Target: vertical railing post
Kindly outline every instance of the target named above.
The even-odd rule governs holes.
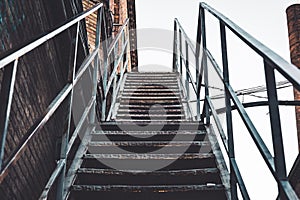
[[[210,123],[210,109],[207,100],[209,97],[209,91],[208,72],[207,62],[206,49],[206,36],[205,17],[205,13],[204,9],[201,5],[201,2],[200,5],[200,11],[199,9],[200,15],[200,20],[201,26],[200,24],[201,30],[202,41],[203,53],[203,58],[202,67],[204,70],[204,75],[205,93],[205,102],[204,104],[206,123],[208,126]]]
[[[73,102],[74,86],[73,84],[74,82],[76,70],[77,57],[78,47],[79,29],[80,25],[80,21],[75,25],[77,25],[76,30],[76,35],[74,53],[73,65],[71,66],[70,67],[71,75],[72,73],[70,82],[72,83],[72,89],[70,94],[69,101],[67,124],[67,129],[65,133],[64,133],[62,137],[61,150],[60,159],[67,159],[67,154],[69,139],[70,131],[71,131],[72,111]],[[65,163],[59,179],[57,191],[57,198],[58,200],[62,200],[64,195],[65,183],[66,163],[65,161]]]
[[[177,72],[178,70],[177,65],[178,67],[178,48],[177,44],[178,46],[177,31],[177,22],[175,18],[174,23],[174,33],[173,48],[173,72]]]
[[[285,180],[287,179],[286,170],[285,158],[284,151],[282,133],[280,117],[278,99],[276,87],[276,83],[274,70],[270,64],[264,59],[264,64],[266,81],[267,91],[269,106],[270,122],[271,126],[272,136],[274,155],[274,161],[276,173],[279,180]],[[278,182],[278,186],[280,199],[285,199],[284,193],[281,191],[281,187],[279,185],[280,183]]]
[[[101,120],[101,121],[105,121],[106,119],[106,113],[107,95],[107,81],[109,60],[108,49],[108,40],[107,36],[105,19],[104,12],[102,12],[103,18],[103,22],[102,26],[103,32],[102,30],[103,35],[102,35],[103,40],[102,41],[103,55],[104,65],[103,76],[102,80],[103,80],[102,86],[103,86],[104,95],[102,103]]]
[[[95,56],[93,72],[93,84],[92,97],[94,100],[92,108],[91,107],[90,122],[91,124],[95,123],[96,119],[96,105],[97,103],[96,98],[97,94],[98,78],[98,70],[100,70],[99,50],[101,35],[102,15],[103,10],[101,7],[97,12],[97,18],[96,31],[95,46],[95,50],[98,52],[96,56]]]
[[[197,30],[196,47],[195,62],[196,60],[196,86],[197,90],[196,94],[197,98],[197,120],[198,122],[201,118],[200,97],[201,86],[202,80],[202,74],[203,66],[200,67],[200,60],[199,55],[200,57],[201,39],[202,29],[201,24],[202,26],[201,19],[201,5],[199,8],[198,25]]]
[[[179,68],[180,74],[182,77],[182,71],[183,73],[182,67],[183,63],[182,52],[182,33],[180,29],[179,32],[179,56],[180,60],[178,61],[180,62],[179,65],[180,70]]]
[[[18,63],[18,59],[16,59],[13,64],[13,66],[6,66],[4,69],[3,79],[2,81],[0,95],[0,135],[1,133],[0,144],[0,171],[2,170],[3,166],[3,162],[5,147],[7,134],[8,132],[8,127],[11,110],[12,100],[13,99],[14,87],[16,79],[17,67]]]
[[[185,48],[186,58],[185,62],[186,68],[186,78],[185,82],[186,92],[188,102],[190,100],[190,96],[189,83],[191,79],[190,80],[189,73],[189,46],[187,41],[185,41]]]
[[[228,137],[228,147],[229,159],[235,159],[234,144],[233,132],[232,121],[232,113],[230,95],[226,88],[228,84],[229,86],[229,79],[228,60],[227,51],[226,32],[225,25],[221,22],[220,21],[220,25],[221,45],[222,54],[223,74],[224,84],[225,96],[226,116],[227,133]],[[237,182],[233,167],[234,166],[230,166],[230,177],[231,195],[231,199],[233,200],[238,199],[237,196]]]

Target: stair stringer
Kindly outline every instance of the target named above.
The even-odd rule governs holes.
[[[217,137],[214,130],[213,129],[212,125],[208,125],[210,126],[205,126],[206,128],[208,140],[210,141],[213,154],[215,155],[216,159],[217,166],[220,171],[220,177],[223,184],[225,188],[225,192],[228,200],[231,200],[230,185],[230,174],[227,167],[226,162],[225,160],[219,144],[218,141]]]

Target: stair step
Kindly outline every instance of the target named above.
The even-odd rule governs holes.
[[[126,83],[124,87],[125,91],[127,89],[136,89],[145,91],[145,89],[160,89],[158,90],[163,89],[167,90],[174,89],[179,89],[178,84],[168,85],[153,85],[155,84],[141,85],[127,84]]]
[[[150,110],[151,107],[151,110],[156,110],[154,109],[161,110],[161,108],[166,109],[166,110],[169,109],[174,109],[174,108],[178,109],[182,109],[183,106],[181,105],[161,105],[160,107],[151,105],[130,105],[126,104],[124,105],[120,105],[120,107],[118,108],[125,109],[137,109],[146,110]]]
[[[170,93],[179,92],[179,91],[178,87],[170,88],[171,87],[165,88],[158,88],[160,89],[152,88],[141,88],[137,89],[136,87],[132,88],[127,88],[129,87],[125,88],[124,88],[123,92],[127,92],[142,93],[152,92],[157,93],[162,93],[160,94],[166,93]]]
[[[138,78],[143,77],[148,77],[146,78],[152,77],[159,78],[163,77],[161,78],[176,77],[177,79],[177,74],[173,73],[140,73],[136,74],[128,73],[127,77],[133,78],[138,77]]]
[[[176,82],[178,81],[177,77],[173,76],[175,77],[148,77],[144,78],[146,77],[127,77],[126,81],[135,82],[155,82],[153,83],[160,82]]]
[[[178,98],[182,97],[180,95],[180,93],[176,92],[177,93],[173,92],[158,93],[148,92],[144,93],[138,92],[123,92],[122,95],[123,97],[126,96],[140,97],[141,95],[141,97],[145,96],[150,97],[155,96],[153,97],[168,96],[174,96]]]
[[[164,100],[168,101],[171,100],[175,100],[180,101],[180,98],[179,98],[175,96],[150,96],[152,97],[148,96],[140,96],[142,97],[138,96],[140,97],[132,96],[126,96],[122,95],[121,99],[125,100],[129,99],[132,100]]]
[[[76,191],[96,191],[101,192],[99,191],[106,192],[137,192],[135,193],[142,192],[160,193],[177,192],[201,191],[208,190],[210,191],[215,190],[224,190],[224,186],[220,184],[216,184],[212,185],[208,184],[209,185],[152,185],[145,186],[123,185],[74,185],[72,189]]]
[[[109,141],[103,142],[94,142],[89,142],[88,150],[93,153],[111,154],[115,154],[122,153],[125,151],[135,153],[149,153],[158,154],[156,153],[163,154],[161,153],[169,154],[176,153],[174,154],[181,153],[195,153],[207,151],[210,151],[210,143],[206,141],[170,141],[123,141],[107,142]]]
[[[209,183],[220,184],[221,182],[219,175],[218,176],[219,170],[216,168],[195,169],[185,170],[161,171],[154,171],[150,172],[144,171],[134,171],[130,170],[126,171],[120,171],[112,169],[104,169],[86,168],[82,168],[78,170],[78,178],[81,184],[88,185],[116,185],[120,184],[133,185],[173,185],[177,183],[180,184],[192,184],[190,185],[199,184],[205,184]]]
[[[149,119],[134,119],[130,120],[126,119],[118,119],[118,118],[114,121],[124,123],[128,123],[132,122],[142,126],[144,124],[146,125],[152,123],[162,122],[167,124],[171,124],[184,122],[188,122],[188,120],[184,119],[155,119],[147,120]]]
[[[99,134],[92,134],[92,141],[144,141],[172,141],[173,139],[177,141],[191,141],[198,140],[203,141],[206,136],[206,134],[182,133],[171,133],[173,132],[167,133],[163,133],[163,134],[158,132],[150,134],[152,133],[150,132],[146,133],[140,132],[136,132],[128,134],[119,132],[109,132],[111,133]]]
[[[141,99],[131,100],[131,99],[129,100],[125,99],[127,100],[122,100],[121,99],[120,104],[142,104],[140,105],[149,104],[147,105],[152,104],[165,104],[163,105],[173,104],[178,105],[176,104],[182,105],[179,103],[181,103],[179,99],[171,100],[163,100],[157,99],[159,100],[151,99]]]
[[[227,199],[224,192],[224,187],[220,184],[217,185],[173,185],[164,186],[166,185],[150,186],[139,186],[117,185],[108,185],[104,186],[94,185],[75,185],[71,188],[76,196],[75,200],[76,199],[85,199],[94,200],[99,199],[99,196],[104,199],[120,199],[120,197],[124,200],[141,200],[139,199],[148,200],[161,200],[159,199],[168,200],[182,199],[186,200],[211,199],[215,199],[220,200]]]
[[[173,133],[175,134],[180,133],[191,134],[206,133],[206,129],[203,123],[201,122],[185,122],[177,124],[152,123],[152,124],[145,126],[141,126],[137,125],[134,123],[123,123],[109,122],[105,122],[107,123],[96,124],[95,132],[102,131],[106,131],[110,132],[119,131],[124,132],[128,131],[132,132],[139,131],[144,132],[147,134],[151,133],[158,134],[162,134],[167,133],[165,134]]]
[[[137,118],[164,118],[162,119],[167,118],[181,118],[185,116],[184,114],[167,114],[163,115],[159,114],[139,114],[141,113],[136,114],[130,113],[126,113],[128,114],[118,114],[117,117],[130,118],[136,117]]]
[[[129,115],[130,113],[130,115],[135,114],[150,114],[148,113],[155,114],[182,114],[183,112],[183,110],[181,109],[158,109],[160,110],[156,109],[143,110],[139,109],[119,109],[118,112],[118,114],[125,114]]]
[[[196,153],[174,154],[153,154],[149,153],[143,154],[136,154],[133,153],[129,154],[86,154],[82,163],[82,167],[87,168],[101,168],[110,169],[112,166],[122,170],[152,170],[157,167],[160,170],[164,171],[173,170],[177,170],[201,168],[210,168],[215,166],[215,156],[211,153]]]

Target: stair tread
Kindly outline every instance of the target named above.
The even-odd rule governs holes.
[[[148,172],[150,171],[136,170],[127,170],[121,171],[113,169],[106,169],[88,168],[80,168],[78,171],[79,174],[92,174],[111,175],[120,175],[118,176],[127,175],[148,175],[159,176],[163,175],[178,176],[184,176],[191,175],[195,176],[203,174],[213,173],[217,173],[219,172],[217,168],[213,168],[195,169],[178,170],[160,171],[154,171]]]
[[[86,154],[84,155],[84,159],[121,159],[119,160],[126,159],[132,159],[147,160],[151,159],[152,160],[158,159],[159,160],[177,159],[178,160],[185,159],[183,160],[194,159],[213,158],[214,158],[214,154],[210,153],[195,153],[175,154],[160,154],[142,153],[138,153],[136,154],[133,153],[129,154]]]
[[[207,145],[211,144],[207,141],[169,141],[171,142],[165,141],[109,141],[100,141],[94,142],[96,141],[91,141],[90,143],[89,141],[89,146],[158,146],[156,147],[165,146],[173,146],[171,147],[177,146],[196,145],[198,146]]]
[[[167,100],[174,99],[180,101],[180,98],[176,96],[173,95],[173,96],[148,96],[140,97],[142,96],[122,96],[121,99],[139,100],[141,99],[152,100],[158,100],[156,99],[163,100]]]
[[[80,190],[97,191],[106,191],[104,192],[120,191],[120,190],[124,192],[128,191],[129,192],[144,192],[148,191],[155,192],[164,192],[162,193],[171,192],[187,192],[192,191],[213,190],[224,190],[224,186],[221,184],[214,184],[212,185],[208,184],[206,185],[147,185],[143,186],[137,185],[73,185],[72,189],[75,190],[82,191]]]

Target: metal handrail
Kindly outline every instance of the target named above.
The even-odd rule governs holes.
[[[227,27],[252,49],[264,58],[268,58],[269,62],[288,80],[298,89],[296,90],[300,90],[300,73],[298,69],[292,64],[291,64],[285,60],[273,51],[266,46],[260,42],[229,19],[219,12],[205,3],[203,2],[200,4],[201,8],[202,8],[208,11]]]
[[[235,159],[234,144],[231,113],[233,109],[237,110],[264,160],[277,183],[280,197],[291,199],[298,199],[286,176],[286,168],[285,164],[279,111],[278,106],[286,103],[278,100],[277,95],[274,69],[282,74],[288,81],[292,83],[297,90],[300,90],[300,71],[294,66],[286,61],[278,55],[251,36],[223,15],[209,6],[205,3],[200,3],[196,49],[177,19],[174,20],[174,37],[173,70],[182,73],[182,67],[186,66],[186,81],[185,88],[188,93],[191,85],[194,89],[194,83],[191,72],[189,68],[189,59],[187,49],[191,48],[196,60],[196,84],[198,89],[195,93],[197,97],[197,117],[201,114],[199,109],[200,101],[200,87],[205,86],[204,94],[205,98],[202,111],[206,116],[206,124],[210,126],[210,115],[212,115],[216,123],[217,128],[229,159],[230,167],[231,199],[237,199],[237,185],[238,183],[241,194],[244,199],[250,199],[248,192],[244,183]],[[236,93],[231,86],[229,80],[229,67],[227,58],[226,27],[230,30],[254,51],[263,58],[265,71],[268,101],[266,102],[251,103],[251,106],[256,106],[267,105],[269,106],[274,152],[274,158],[262,139],[247,113],[245,108],[250,105],[243,105],[238,98]],[[227,138],[219,119],[217,110],[214,108],[209,91],[208,78],[208,62],[210,62],[213,69],[223,83],[225,95],[224,97],[226,105],[225,109],[226,115]],[[221,70],[214,58],[206,47],[205,18],[205,9],[219,20],[220,26],[222,61],[223,70]],[[185,48],[186,52],[184,57],[184,51],[182,47],[182,41],[185,41]],[[296,105],[296,102],[285,102],[291,105]],[[202,75],[204,78],[204,86],[202,83]]]

